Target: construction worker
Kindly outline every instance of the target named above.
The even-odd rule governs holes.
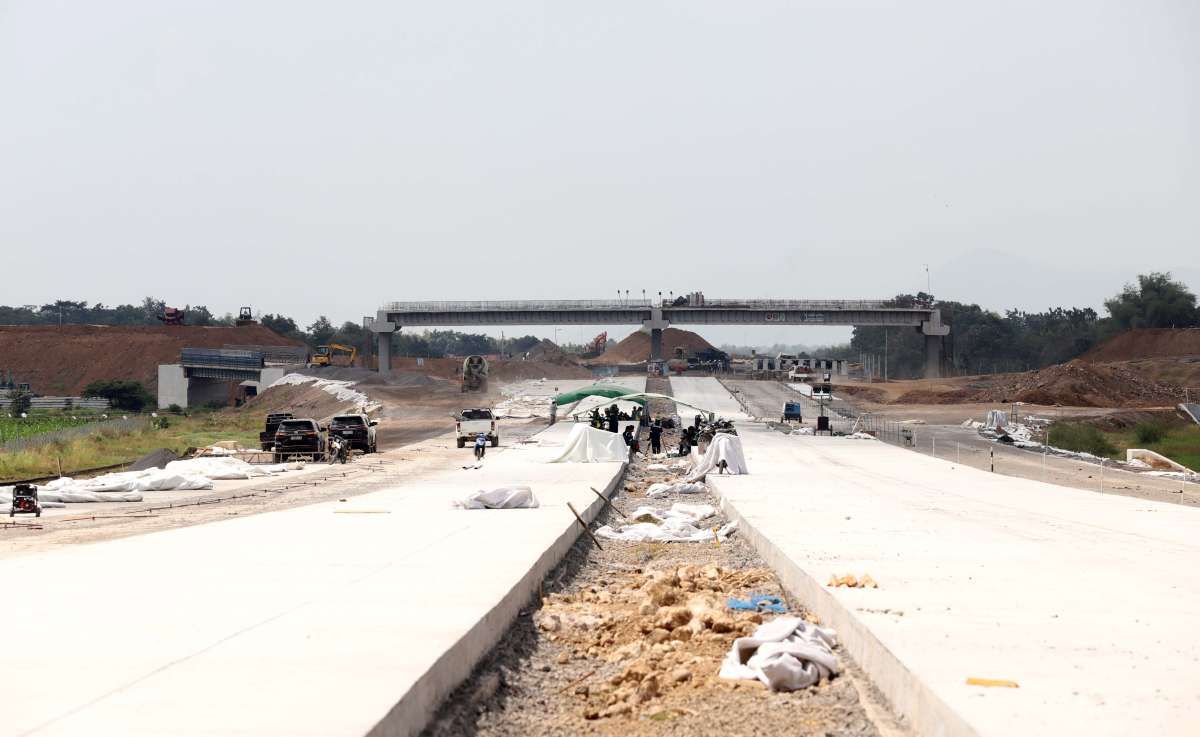
[[[488,441],[487,436],[484,432],[479,432],[475,440],[474,447],[474,452],[476,460],[482,460],[485,454]]]
[[[608,430],[613,433],[617,433],[620,419],[619,415],[619,411],[615,405],[610,405],[606,411],[608,418]]]
[[[662,452],[661,440],[663,429],[660,421],[656,421],[649,429],[649,433],[650,449],[652,454],[658,454]]]
[[[557,402],[552,400],[550,407],[550,411],[549,424],[553,426],[556,422],[557,411],[558,407]]]
[[[634,432],[634,425],[627,425],[622,435],[625,443],[630,450],[631,454],[639,452],[640,448],[640,444],[638,439]]]

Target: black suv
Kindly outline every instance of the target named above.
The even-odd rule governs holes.
[[[313,419],[285,419],[280,422],[276,430],[274,442],[274,461],[283,462],[294,456],[311,456],[314,461],[323,458],[326,451],[326,440],[322,432],[323,428]]]
[[[335,416],[329,424],[329,434],[337,436],[348,442],[351,450],[360,450],[366,453],[373,453],[377,451],[376,427],[379,421],[369,419],[366,415],[360,414]]]

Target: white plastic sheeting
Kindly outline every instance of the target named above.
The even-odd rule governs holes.
[[[822,679],[840,673],[838,660],[831,650],[836,643],[836,634],[834,630],[815,626],[797,617],[781,617],[759,626],[751,636],[736,639],[722,664],[719,674],[721,678],[737,680],[758,680],[773,690],[791,691],[814,685]]]
[[[646,493],[648,497],[655,497],[662,496],[673,493],[686,494],[702,493],[705,489],[704,483],[694,482],[686,482],[670,483],[661,482],[650,485]]]
[[[640,506],[630,514],[629,518],[639,522],[645,522],[649,521],[662,522],[671,518],[683,518],[695,522],[711,517],[717,512],[714,506],[706,504],[694,504],[676,503],[666,510],[661,510],[648,506]]]
[[[367,395],[352,388],[356,382],[342,380],[326,379],[295,373],[289,373],[273,382],[268,388],[286,385],[296,385],[311,383],[341,401],[354,403],[361,406],[364,412],[371,412],[380,407],[381,403],[371,400]]]
[[[698,527],[695,520],[685,515],[666,517],[661,524],[649,522],[621,525],[618,530],[606,524],[595,531],[598,537],[629,542],[705,542],[714,540],[714,535],[722,542],[736,530],[736,522],[730,522],[716,530]]]
[[[244,479],[267,476],[285,471],[303,469],[303,464],[252,465],[238,459],[227,457],[205,457],[196,459],[173,461],[164,468],[106,474],[90,479],[59,478],[38,487],[39,501],[54,503],[137,502],[143,500],[142,492],[180,490],[202,490],[213,489],[213,480]],[[7,513],[11,504],[12,486],[0,487],[0,513]]]
[[[620,435],[601,430],[582,424],[575,424],[564,442],[564,449],[560,456],[547,461],[551,463],[570,462],[603,462],[626,461],[629,457],[629,449]]]
[[[738,436],[721,433],[714,436],[705,453],[685,479],[688,482],[701,481],[709,472],[717,472],[722,461],[726,463],[725,473],[739,475],[749,473],[744,456],[741,440]]]
[[[539,503],[529,486],[508,486],[489,490],[480,490],[470,493],[464,499],[454,501],[453,505],[458,508],[471,510],[478,509],[504,509],[537,508]]]

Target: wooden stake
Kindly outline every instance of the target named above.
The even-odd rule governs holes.
[[[570,502],[567,502],[567,506],[571,510],[578,522],[591,539],[594,544],[598,549],[603,550],[603,549],[598,540],[578,513]]]
[[[589,487],[604,503],[607,506],[617,513],[623,520],[628,518],[606,497],[600,492],[593,487]]]

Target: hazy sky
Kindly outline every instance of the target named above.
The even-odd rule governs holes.
[[[850,3],[770,2],[260,2],[0,1],[0,304],[72,298],[113,304],[152,295],[226,312],[245,304],[311,321],[318,314],[355,321],[385,301],[402,299],[606,298],[621,290],[705,291],[710,297],[874,298],[924,289],[928,262],[935,294],[997,309],[1099,304],[1139,271],[1169,270],[1200,291],[1200,6],[1194,0]],[[728,329],[705,333],[713,340],[826,342],[846,337],[844,329]]]

